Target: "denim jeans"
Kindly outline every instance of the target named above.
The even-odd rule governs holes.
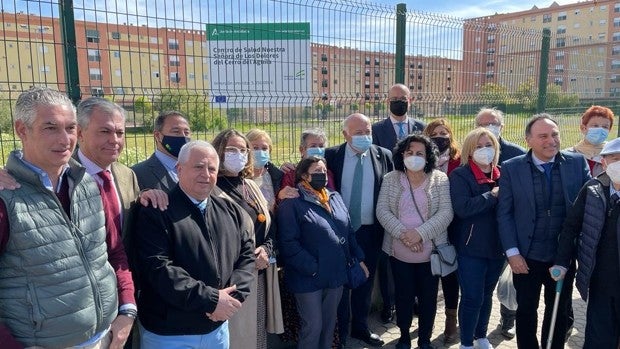
[[[226,321],[213,331],[203,335],[160,335],[150,332],[140,325],[141,349],[185,349],[190,348],[199,349],[203,348],[214,349],[229,349],[229,338],[228,321]]]
[[[461,289],[461,297],[458,314],[459,320],[461,345],[466,346],[473,346],[473,340],[476,338],[483,338],[487,336],[488,323],[492,307],[492,297],[503,268],[504,260],[473,257],[464,255],[458,255],[458,277]]]

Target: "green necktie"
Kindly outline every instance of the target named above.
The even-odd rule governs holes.
[[[353,179],[351,189],[351,193],[349,205],[349,213],[352,227],[354,231],[357,231],[361,225],[361,202],[362,194],[363,172],[363,161],[362,154],[357,154],[357,161],[355,166]]]

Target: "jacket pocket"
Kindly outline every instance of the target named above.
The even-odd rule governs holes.
[[[28,283],[27,288],[27,293],[26,297],[28,303],[30,314],[29,314],[32,325],[35,331],[40,331],[42,327],[43,317],[40,308],[36,291],[36,287],[31,283]]]

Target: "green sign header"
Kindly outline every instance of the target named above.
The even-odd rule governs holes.
[[[230,41],[249,40],[310,40],[310,23],[305,22],[301,23],[245,23],[223,24],[206,24],[207,40],[212,41],[222,41],[226,40]]]

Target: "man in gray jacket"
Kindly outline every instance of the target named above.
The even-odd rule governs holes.
[[[106,223],[99,189],[96,183],[77,162],[71,159],[77,140],[77,127],[76,112],[70,100],[62,93],[46,88],[35,87],[21,94],[15,106],[15,130],[22,142],[23,150],[12,151],[5,167],[21,186],[14,191],[0,191],[0,342],[4,348],[40,347],[61,348],[77,346],[92,347],[97,346],[108,347],[112,340],[110,329],[117,317],[118,301],[115,271],[108,262],[106,250]]]

